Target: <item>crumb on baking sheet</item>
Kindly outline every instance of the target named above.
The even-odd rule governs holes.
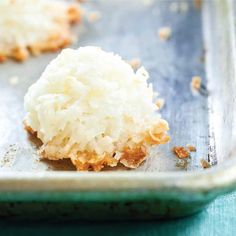
[[[156,102],[156,104],[160,111],[161,108],[162,109],[165,104],[165,100],[162,98],[158,98]]]
[[[129,61],[128,62],[133,69],[136,70],[141,66],[141,60],[138,58],[134,58]]]
[[[199,92],[200,88],[201,88],[201,84],[202,80],[200,76],[193,76],[191,82],[191,84],[190,84],[192,92]]]
[[[181,1],[179,6],[180,8],[180,12],[184,12],[183,13],[188,11],[189,10],[189,6],[188,2],[182,1],[184,2]]]
[[[179,8],[179,6],[178,2],[171,2],[169,6],[169,10],[172,12],[178,12]]]
[[[171,35],[172,35],[172,31],[170,27],[161,27],[158,32],[159,38],[163,41],[168,41],[166,40],[170,39]]]
[[[183,159],[187,158],[191,155],[190,154],[183,146],[174,146],[172,150],[173,152],[178,158]]]
[[[152,6],[154,4],[154,0],[142,0],[143,5],[148,6]]]
[[[211,164],[207,161],[205,159],[201,158],[200,160],[201,166],[205,169],[212,167],[211,166]]]
[[[87,15],[87,20],[92,23],[93,23],[101,19],[102,16],[100,12],[98,11],[92,11],[94,12],[89,12]]]
[[[159,96],[159,93],[155,91],[153,91],[153,97],[156,98]]]
[[[202,4],[202,1],[200,0],[194,0],[194,4],[197,9],[200,9]]]
[[[169,6],[169,10],[170,12],[179,13],[184,13],[188,11],[189,9],[189,5],[188,1],[182,1],[178,2],[172,1],[174,2],[171,2]]]
[[[9,78],[9,81],[10,85],[14,86],[18,84],[19,82],[19,77],[17,76],[13,76]]]
[[[190,152],[196,152],[196,147],[190,144],[187,144],[186,146]]]

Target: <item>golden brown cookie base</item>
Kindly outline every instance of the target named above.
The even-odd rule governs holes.
[[[85,151],[83,152],[78,152],[76,146],[72,147],[70,150],[66,150],[59,146],[55,147],[52,143],[45,144],[41,147],[40,152],[41,157],[46,159],[55,160],[59,160],[65,158],[69,158],[75,167],[80,171],[89,171],[87,170],[99,171],[107,166],[115,167],[119,163],[120,163],[129,168],[136,168],[148,157],[147,146],[163,144],[169,141],[169,136],[165,133],[168,129],[168,124],[162,119],[153,129],[148,131],[144,133],[143,137],[143,141],[130,147],[124,147],[124,149],[120,151],[121,155],[117,160],[114,156],[116,152],[110,153],[105,153],[101,155],[94,153]],[[36,132],[29,126],[25,125],[25,129],[30,133],[37,136],[37,132]]]
[[[73,37],[72,33],[69,26],[80,21],[82,17],[82,13],[80,8],[76,5],[72,5],[68,7],[67,14],[67,18],[66,22],[61,23],[61,32],[55,33],[51,35],[48,36],[47,40],[40,42],[35,43],[30,45],[26,45],[25,47],[14,47],[6,52],[1,52],[0,50],[0,63],[4,62],[8,59],[12,59],[21,62],[25,61],[29,56],[31,54],[35,56],[36,56],[44,52],[54,52],[66,47],[67,45],[71,44]]]

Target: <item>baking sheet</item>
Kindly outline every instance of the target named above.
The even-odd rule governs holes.
[[[155,172],[160,171],[178,171],[195,170],[201,168],[199,159],[203,158],[208,159],[209,136],[207,95],[194,96],[189,88],[192,76],[201,76],[205,85],[204,49],[202,33],[202,24],[201,11],[195,8],[191,1],[185,1],[189,9],[173,11],[173,1],[159,0],[155,1],[115,0],[109,1],[99,0],[85,2],[85,8],[89,11],[95,10],[100,12],[102,17],[99,21],[90,23],[85,19],[82,25],[74,28],[75,33],[79,35],[79,39],[72,47],[91,45],[99,46],[108,51],[112,51],[119,54],[126,60],[139,57],[150,74],[150,80],[153,84],[154,88],[167,103],[161,111],[162,115],[170,124],[171,143],[157,148],[153,148],[147,161],[135,171]],[[36,58],[31,58],[23,64],[10,62],[0,65],[0,171],[27,171],[31,172],[65,170],[75,170],[69,161],[54,162],[50,161],[40,161],[37,152],[37,145],[30,140],[23,128],[22,121],[24,116],[23,97],[29,86],[37,80],[47,65],[57,54],[44,54]],[[188,165],[180,167],[176,157],[171,152],[172,146],[191,144],[197,147],[197,153],[192,153]],[[159,39],[157,33],[159,28],[165,26],[172,27],[172,36],[170,40],[164,42]],[[19,83],[13,87],[8,80],[13,76],[19,76]]]

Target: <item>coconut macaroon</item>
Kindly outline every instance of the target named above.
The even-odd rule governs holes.
[[[120,163],[129,168],[136,168],[147,158],[149,146],[166,143],[170,139],[167,134],[168,124],[157,112],[158,108],[153,101],[153,92],[152,85],[147,83],[148,75],[147,71],[142,67],[135,73],[130,65],[112,53],[108,53],[96,47],[82,47],[77,50],[69,49],[63,50],[59,56],[51,62],[37,82],[30,87],[25,97],[25,108],[27,112],[24,123],[26,130],[36,135],[43,143],[40,153],[43,158],[54,160],[69,158],[78,170],[93,170],[98,171],[107,166],[113,167]]]
[[[18,61],[23,61],[28,58],[29,54],[37,55],[45,51],[54,51],[64,47],[72,42],[71,24],[77,22],[81,19],[81,12],[78,3],[73,4],[64,2],[59,0],[0,0],[0,63],[10,58],[14,59]]]

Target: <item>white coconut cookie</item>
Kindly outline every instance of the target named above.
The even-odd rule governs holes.
[[[107,166],[116,166],[119,162],[130,168],[136,168],[147,158],[149,146],[167,143],[170,138],[167,134],[168,124],[157,112],[158,108],[153,101],[153,92],[152,85],[147,83],[148,75],[147,71],[142,67],[135,73],[131,66],[116,55],[104,51],[96,47],[82,47],[77,50],[69,49],[64,49],[58,57],[50,63],[38,81],[30,87],[25,97],[25,108],[27,113],[24,123],[27,130],[36,135],[43,143],[40,152],[42,157],[54,160],[69,158],[78,170],[93,170],[98,171]]]
[[[78,3],[74,4],[69,3],[58,0],[0,0],[0,62],[3,62],[9,58],[19,61],[23,61],[27,59],[30,53],[36,55],[46,51],[55,51],[71,43],[72,39],[71,24],[79,21],[81,17],[81,12]]]

